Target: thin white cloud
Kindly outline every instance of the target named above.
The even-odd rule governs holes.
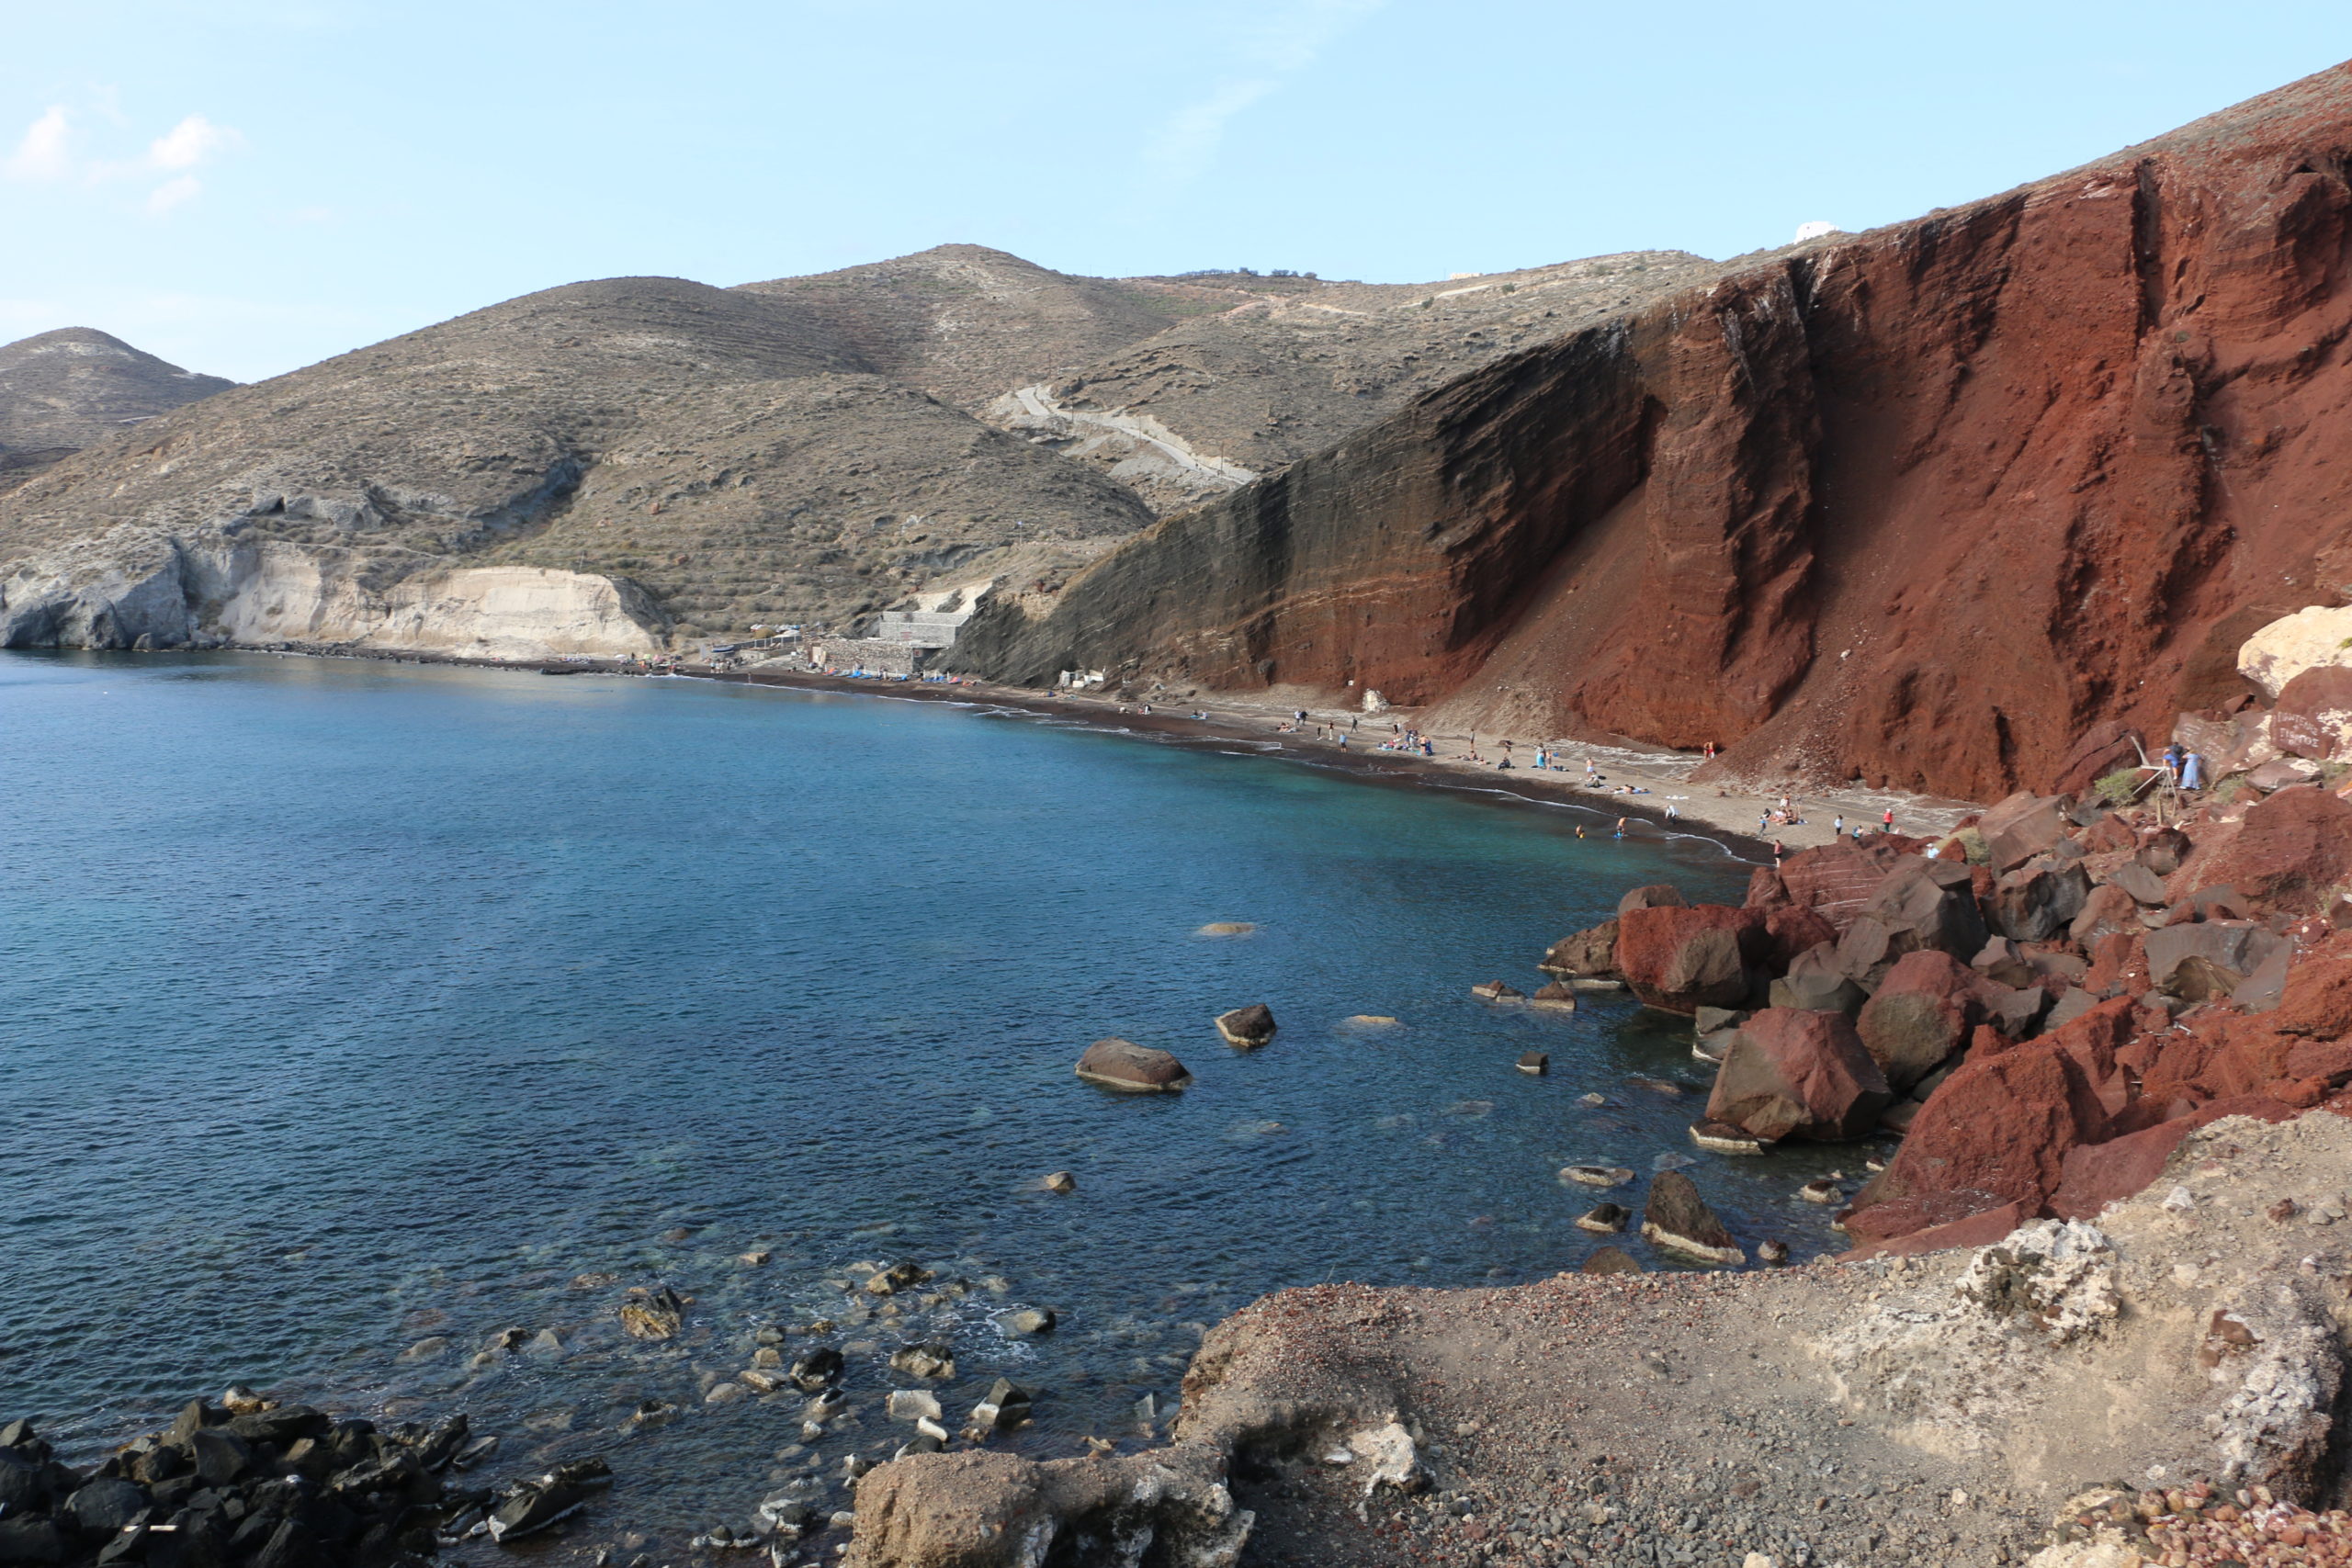
[[[1169,114],[1150,133],[1139,155],[1158,191],[1192,183],[1205,174],[1219,150],[1229,124],[1236,117],[1279,89],[1284,78],[1309,68],[1332,41],[1383,5],[1385,0],[1298,0],[1251,25],[1234,38],[1232,49],[1236,68],[1216,80],[1203,95]]]
[[[1144,151],[1143,161],[1158,180],[1166,185],[1187,185],[1204,174],[1221,144],[1227,125],[1234,117],[1273,91],[1280,84],[1272,78],[1234,79],[1220,83],[1207,96],[1181,107],[1163,121]]]
[[[59,180],[70,175],[73,166],[67,110],[62,106],[52,106],[32,123],[3,166],[8,178],[23,180]]]
[[[168,175],[148,192],[142,206],[150,215],[163,215],[197,198],[204,187],[191,172],[244,145],[241,132],[215,123],[202,113],[190,113],[148,143],[142,154],[111,159],[83,151],[73,111],[60,104],[50,107],[25,130],[12,152],[0,161],[0,175],[17,181],[70,183],[94,187]],[[100,94],[89,111],[123,132],[130,129],[107,94]]]
[[[148,161],[152,167],[163,170],[183,170],[196,167],[216,153],[234,149],[243,142],[240,132],[213,124],[202,114],[191,114],[150,145]]]
[[[196,197],[201,191],[201,182],[192,175],[182,175],[164,183],[150,193],[145,205],[151,214],[161,215]]]

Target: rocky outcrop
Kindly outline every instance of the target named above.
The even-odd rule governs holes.
[[[576,654],[650,655],[666,646],[668,623],[646,594],[628,580],[534,567],[445,568],[413,561],[408,576],[382,569],[356,552],[262,542],[195,549],[159,538],[138,553],[85,546],[51,552],[0,582],[0,647],[170,648],[223,642],[250,645],[288,642],[363,649],[407,649],[472,658],[526,660]]]
[[[1988,200],[1866,234],[1808,242],[1657,305],[1525,350],[1425,396],[1388,422],[1154,530],[1093,567],[1046,616],[985,615],[957,649],[964,668],[1029,680],[1077,666],[1224,686],[1369,687],[1488,733],[1615,732],[1680,747],[1725,743],[1717,771],[1852,779],[1982,799],[2055,778],[2102,720],[2160,735],[2174,714],[2243,690],[2235,655],[2252,631],[2352,581],[2352,527],[2329,502],[2326,460],[2344,444],[2346,367],[2331,347],[2352,325],[2352,288],[2341,262],[2352,231],[2352,69],[2336,68],[2098,163]]]

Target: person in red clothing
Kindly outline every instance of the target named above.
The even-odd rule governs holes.
[[[1894,819],[1894,813],[1890,806],[1883,814],[1883,830],[1890,834],[1893,830]]]

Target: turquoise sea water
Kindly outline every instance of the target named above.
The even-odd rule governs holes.
[[[944,705],[659,681],[278,658],[275,656],[0,656],[0,1390],[86,1450],[234,1381],[392,1416],[461,1406],[506,1439],[510,1469],[595,1450],[623,1476],[613,1508],[663,1530],[737,1520],[775,1483],[907,1438],[877,1408],[891,1349],[924,1338],[956,1348],[951,1419],[1002,1372],[1040,1391],[1029,1449],[1067,1453],[1089,1432],[1141,1442],[1140,1398],[1170,1402],[1201,1326],[1271,1289],[1332,1279],[1443,1285],[1522,1280],[1574,1266],[1602,1242],[1568,1223],[1603,1195],[1557,1181],[1562,1163],[1683,1157],[1698,1104],[1630,1084],[1635,1075],[1704,1082],[1682,1023],[1611,998],[1565,1018],[1487,1008],[1467,988],[1495,976],[1532,989],[1535,956],[1642,881],[1736,901],[1748,868],[1709,840],[1574,838],[1596,815]],[[825,1318],[850,1357],[858,1419],[797,1453],[797,1396],[706,1404],[704,1388],[752,1363],[758,1331]],[[1747,1243],[1783,1235],[1804,1255],[1836,1242],[1795,1186],[1861,1156],[1853,1148],[1700,1161],[1692,1172]],[[846,1268],[908,1258],[986,1287],[893,1321],[844,1322]],[[1088,1042],[1110,1033],[1176,1051],[1198,1079],[1182,1097],[1121,1098],[1080,1084],[1070,1066]],[[621,1291],[664,1281],[695,1299],[678,1340],[645,1346],[616,1327]],[[1231,1052],[1209,1017],[1261,999],[1282,1023],[1266,1050]],[[998,1314],[1028,1304],[1061,1314],[1050,1337],[1008,1337]],[[553,1337],[477,1367],[472,1354],[508,1326]],[[658,1428],[627,1419],[648,1399],[682,1411]],[[1195,936],[1212,920],[1255,921],[1246,939]],[[1035,1190],[1060,1168],[1079,1178],[1070,1198]],[[1514,1070],[1527,1049],[1552,1054],[1547,1077]],[[1399,1029],[1349,1030],[1353,1014],[1394,1015]]]

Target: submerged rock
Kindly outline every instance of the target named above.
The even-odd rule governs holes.
[[[1631,1218],[1631,1212],[1623,1206],[1612,1202],[1598,1205],[1577,1218],[1574,1223],[1578,1228],[1600,1234],[1623,1233]]]
[[[1576,1164],[1562,1168],[1557,1175],[1561,1180],[1599,1188],[1608,1188],[1623,1185],[1634,1179],[1635,1172],[1630,1168],[1588,1164]]]
[[[633,1288],[617,1311],[624,1329],[633,1337],[651,1341],[666,1340],[676,1335],[681,1328],[685,1301],[668,1286]]]

